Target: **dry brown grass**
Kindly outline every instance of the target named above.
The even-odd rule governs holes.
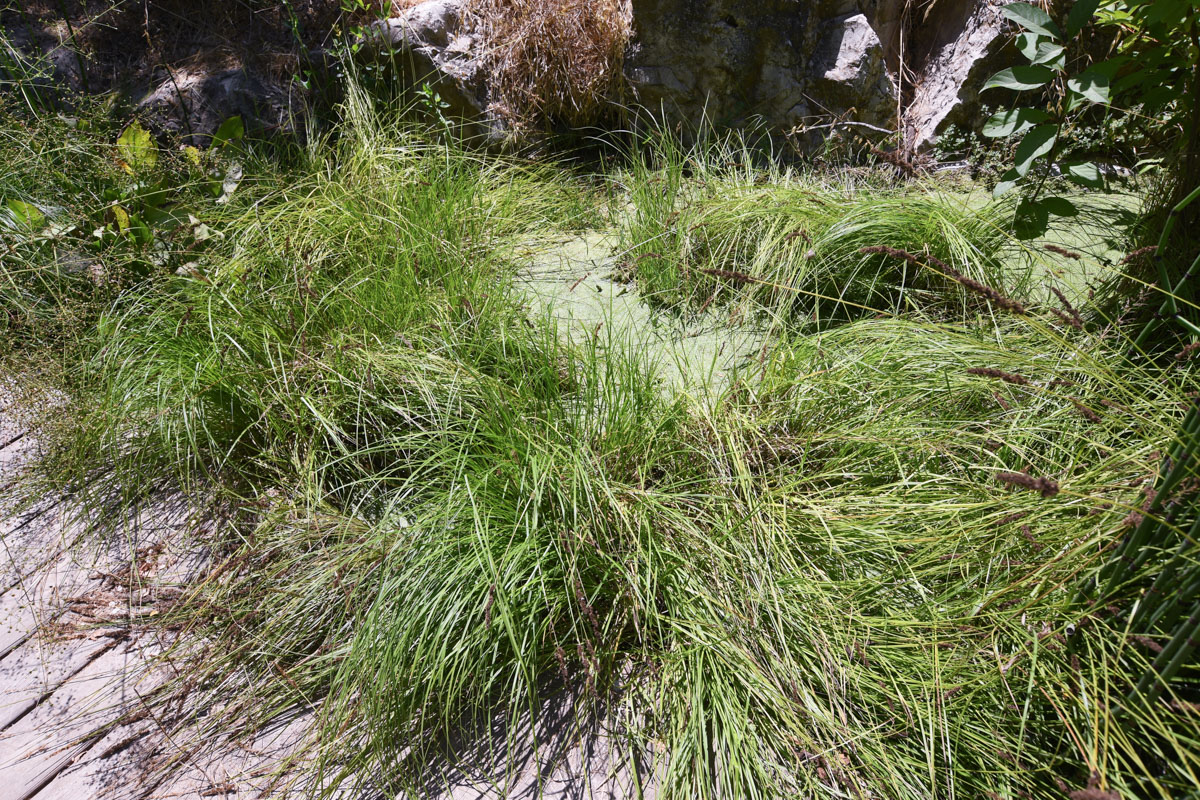
[[[633,30],[628,0],[471,0],[468,13],[486,44],[485,58],[491,79],[492,111],[518,132],[554,120],[577,126],[594,123],[613,98],[620,97],[623,56]]]

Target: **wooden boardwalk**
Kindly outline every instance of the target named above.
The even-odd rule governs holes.
[[[154,659],[168,644],[151,621],[158,604],[176,596],[207,560],[184,533],[188,509],[167,504],[122,525],[120,533],[99,544],[82,536],[60,499],[50,499],[14,514],[14,477],[36,447],[0,394],[0,800],[156,800],[170,798],[288,798],[308,795],[279,765],[311,728],[310,716],[287,718],[238,742],[222,742],[197,751],[174,741],[142,699],[167,676],[167,659]],[[497,719],[490,744],[476,743],[451,766],[435,767],[420,797],[450,800],[492,800],[528,798],[619,800],[653,795],[643,768],[631,767],[627,749],[612,746],[616,738],[576,730],[570,696],[562,695],[542,710],[536,732],[523,720]],[[522,749],[515,762],[508,735],[516,725],[522,739],[543,744]],[[382,794],[354,795],[375,800]]]
[[[139,798],[285,797],[294,794],[274,773],[279,758],[307,727],[302,719],[255,735],[250,742],[222,745],[217,753],[186,753],[175,747],[141,700],[164,676],[163,666],[150,658],[163,647],[154,628],[138,621],[154,616],[156,606],[205,563],[202,552],[182,550],[188,538],[178,534],[186,520],[186,510],[165,505],[143,519],[132,520],[102,545],[81,541],[62,501],[51,499],[14,514],[14,478],[36,446],[0,395],[0,800],[85,800],[89,798]]]

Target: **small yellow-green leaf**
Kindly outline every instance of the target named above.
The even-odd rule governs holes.
[[[112,212],[115,224],[118,231],[123,233],[129,229],[130,225],[130,218],[128,212],[122,207],[118,205],[112,206]]]
[[[118,153],[127,166],[127,171],[132,173],[152,171],[157,164],[157,147],[150,134],[140,123],[135,120],[122,132],[117,141]]]
[[[41,229],[45,223],[45,216],[37,206],[27,202],[15,199],[8,200],[6,206],[12,218],[17,224],[30,229]]]

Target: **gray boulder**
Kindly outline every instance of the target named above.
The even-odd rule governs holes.
[[[923,33],[927,43],[919,54],[911,96],[902,116],[906,147],[914,151],[928,147],[935,141],[938,133],[951,123],[959,123],[971,128],[981,124],[979,91],[991,75],[1013,62],[1013,54],[1005,48],[1010,25],[999,12],[1008,0],[982,0],[975,2],[956,1],[941,8],[939,14],[928,20]]]
[[[771,132],[800,132],[808,126],[836,120],[886,127],[896,114],[896,92],[886,66],[883,44],[854,0],[766,0],[752,5],[734,0],[632,0],[635,40],[626,59],[626,73],[639,105],[667,124],[680,123],[695,130],[703,121],[719,129],[761,125]]]
[[[360,41],[356,56],[359,64],[388,68],[401,85],[410,89],[418,89],[427,83],[446,105],[441,111],[446,117],[476,125],[489,132],[494,132],[500,124],[488,111],[488,92],[479,36],[468,24],[464,0],[428,0],[405,10],[397,16],[375,23]]]
[[[197,146],[206,146],[222,122],[233,116],[241,116],[247,132],[263,135],[295,130],[298,97],[286,87],[244,69],[223,65],[214,67],[196,66],[173,70],[154,86],[138,103],[138,109],[154,133],[179,137],[184,141]]]

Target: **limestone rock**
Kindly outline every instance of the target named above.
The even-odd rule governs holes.
[[[240,116],[247,131],[262,135],[295,129],[293,104],[297,98],[290,97],[286,88],[241,68],[225,65],[209,67],[198,65],[172,71],[141,99],[137,107],[156,134],[176,136],[191,144],[205,147],[222,122],[233,116]]]
[[[632,0],[635,42],[627,56],[626,73],[640,105],[667,123],[680,122],[694,129],[704,121],[719,129],[762,125],[771,132],[784,132],[833,118],[886,126],[896,111],[895,91],[887,71],[882,43],[853,0],[767,0],[751,5],[733,0]]]
[[[399,16],[376,22],[361,41],[358,56],[359,62],[370,62],[391,68],[402,85],[417,89],[427,82],[448,106],[444,111],[446,116],[469,122],[482,122],[490,128],[495,125],[488,112],[487,91],[478,38],[467,22],[464,0],[427,0],[405,10]]]
[[[989,77],[1010,63],[1004,48],[1008,24],[999,11],[1007,0],[958,0],[940,9],[938,16],[930,20],[924,34],[929,40],[924,52],[919,53],[918,67],[911,98],[903,114],[904,139],[908,148],[914,151],[927,147],[934,141],[939,131],[952,122],[976,123],[980,105],[979,91]]]
[[[854,14],[835,18],[824,24],[810,70],[811,91],[830,111],[847,110],[859,121],[885,125],[896,110],[895,90],[884,61],[882,43],[865,15]]]

